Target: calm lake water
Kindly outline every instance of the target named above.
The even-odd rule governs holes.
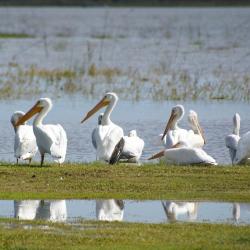
[[[25,200],[21,201],[5,200],[0,200],[0,217],[11,218],[16,218],[30,220],[42,219],[57,222],[76,222],[81,219],[86,220],[107,220],[111,221],[115,220],[128,222],[151,223],[163,223],[179,221],[188,222],[222,223],[239,224],[250,224],[250,203],[207,202],[195,202],[191,201],[187,202],[177,201],[160,201],[158,200],[152,201],[118,200],[110,199],[108,200]]]
[[[83,124],[79,123],[88,110],[100,100],[88,100],[79,97],[70,99],[64,98],[56,100],[52,109],[45,119],[44,123],[59,123],[65,128],[68,138],[68,148],[66,158],[66,162],[90,162],[95,160],[95,150],[92,145],[91,138],[91,133],[97,123],[97,114]],[[232,117],[236,111],[240,113],[242,119],[241,130],[241,134],[250,129],[249,104],[245,103],[221,102],[182,102],[186,110],[193,109],[198,113],[201,125],[204,129],[207,142],[204,148],[206,152],[215,158],[219,164],[230,164],[230,159],[229,154],[224,142],[225,136],[232,132]],[[119,101],[110,118],[124,129],[126,135],[130,129],[136,129],[139,136],[145,140],[145,146],[141,161],[147,163],[147,158],[162,148],[156,144],[158,134],[162,133],[164,129],[171,111],[172,106],[177,104],[177,102],[143,102],[145,101],[137,102]],[[1,126],[0,135],[0,160],[14,162],[16,161],[13,154],[14,136],[14,131],[10,122],[10,118],[13,112],[17,110],[27,111],[34,104],[36,100],[17,100],[15,101],[1,101],[1,111],[0,122]],[[188,128],[186,114],[180,123],[180,127],[184,128]],[[40,160],[39,154],[36,155],[35,162]],[[46,156],[46,162],[51,160],[50,156]]]

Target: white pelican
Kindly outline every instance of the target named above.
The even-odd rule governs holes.
[[[144,146],[144,141],[140,138],[137,135],[137,134],[136,130],[131,130],[128,134],[128,136],[125,136],[120,139],[124,141],[118,143],[113,153],[115,158],[116,159],[112,159],[113,158],[113,154],[111,157],[111,163],[113,161],[114,163],[121,159],[122,160],[124,160],[129,163],[138,163],[139,160],[141,156]],[[121,151],[119,152],[114,152],[116,151]]]
[[[15,131],[14,148],[14,154],[17,160],[17,165],[19,159],[24,160],[28,160],[29,164],[36,153],[38,149],[37,147],[36,140],[35,136],[33,132],[33,127],[29,125],[24,124],[22,125],[16,126],[17,121],[24,115],[24,112],[20,111],[15,111],[11,117],[11,122]]]
[[[48,98],[40,98],[32,108],[22,117],[17,121],[17,126],[24,123],[25,121],[29,119],[36,114],[37,114],[33,122],[33,129],[36,139],[37,145],[41,155],[41,165],[43,165],[45,152],[49,154],[54,158],[54,161],[60,164],[64,162],[66,153],[67,145],[67,139],[66,132],[60,124],[55,125],[47,124],[45,125],[42,123],[44,118],[52,108],[52,101]]]
[[[195,165],[199,164],[208,165],[217,165],[216,161],[202,149],[200,148],[193,148],[189,146],[188,146],[186,142],[181,141],[172,147],[172,148],[164,150],[154,155],[147,160],[156,159],[161,157],[165,157],[163,159],[167,162],[171,162],[178,165],[191,165],[195,164]]]
[[[250,131],[246,132],[248,133],[243,134],[240,138],[238,142],[237,148],[235,156],[233,160],[233,164],[244,164],[249,160],[250,156]]]
[[[187,139],[186,139],[190,147],[193,147],[202,148],[206,142],[203,130],[200,125],[199,123],[198,116],[196,112],[192,110],[190,110],[188,116],[188,121],[192,129],[193,130],[189,130],[187,134]]]
[[[178,215],[186,214],[187,215],[189,220],[194,220],[197,218],[198,208],[198,203],[196,202],[177,202],[169,201],[163,202],[162,200],[162,205],[168,220],[172,221],[176,221],[178,219]]]
[[[229,150],[230,155],[232,163],[233,163],[236,153],[239,140],[240,140],[240,133],[239,135],[240,129],[240,116],[237,112],[233,117],[233,133],[227,136],[226,135],[225,142],[226,146]]]
[[[109,162],[115,147],[122,137],[124,136],[123,129],[119,126],[113,123],[110,118],[111,113],[113,110],[118,100],[118,96],[114,93],[113,92],[109,92],[105,94],[105,95],[99,103],[87,113],[85,117],[81,122],[82,123],[85,121],[100,109],[103,107],[107,106],[106,110],[105,111],[101,120],[101,125],[98,126],[98,128],[93,136],[95,142],[97,147],[96,150],[97,159]]]
[[[165,147],[166,148],[170,148],[177,143],[184,137],[186,137],[187,131],[187,130],[179,128],[178,123],[183,117],[185,112],[184,109],[185,108],[181,105],[177,105],[172,108],[171,114],[166,126],[164,133],[162,134],[162,138],[161,138]]]
[[[178,123],[183,117],[185,112],[183,106],[181,105],[177,105],[172,108],[172,110],[171,115],[168,121],[164,132],[161,136],[162,142],[165,148],[170,148],[174,145],[178,143],[180,141],[187,141],[190,147],[202,147],[205,143],[205,139],[204,135],[203,130],[200,125],[198,120],[198,116],[196,112],[192,110],[189,111],[188,117],[188,121],[191,126],[192,130],[188,130],[179,128]]]
[[[107,199],[109,200],[97,200],[96,203],[96,216],[98,220],[107,221],[121,221],[123,220],[124,208],[124,204],[123,200]]]

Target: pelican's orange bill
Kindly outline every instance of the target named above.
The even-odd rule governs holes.
[[[174,120],[175,116],[176,116],[172,110],[171,115],[168,121],[164,132],[161,139],[163,140],[163,139],[167,133],[171,125],[173,120]]]
[[[17,121],[16,126],[18,126],[22,124],[26,121],[28,120],[37,113],[39,113],[42,109],[43,108],[38,106],[38,101],[28,112]]]
[[[156,159],[164,156],[164,150],[160,152],[156,154],[155,154],[149,158],[147,159],[149,160]]]
[[[103,107],[107,106],[110,102],[105,96],[99,103],[97,103],[95,107],[90,110],[81,122],[82,124],[85,121],[94,114],[100,109]]]

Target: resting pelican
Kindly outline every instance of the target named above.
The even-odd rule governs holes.
[[[163,202],[162,200],[162,205],[168,220],[172,221],[176,221],[178,217],[178,215],[185,214],[187,214],[189,220],[195,220],[197,217],[198,207],[198,203],[196,202],[181,202],[167,201]]]
[[[110,200],[97,200],[96,203],[96,216],[98,220],[107,221],[121,221],[123,220],[124,208],[124,201],[122,200],[108,199]]]
[[[186,136],[187,132],[187,130],[179,128],[178,123],[183,117],[185,112],[184,109],[185,108],[181,105],[177,105],[172,108],[172,109],[170,117],[168,121],[165,129],[163,135],[162,133],[162,138],[161,138],[165,147],[166,148],[170,148],[174,145],[179,142],[180,139]]]
[[[37,147],[35,135],[34,135],[32,126],[24,124],[22,125],[16,126],[17,121],[24,115],[24,112],[20,111],[15,111],[11,117],[11,122],[15,131],[14,148],[14,154],[17,160],[17,165],[19,159],[24,160],[28,160],[30,165],[32,159],[36,153],[38,149]]]
[[[141,138],[137,136],[137,134],[136,130],[131,130],[128,134],[128,136],[124,136],[124,146],[120,158],[128,160],[128,162],[138,162],[141,156],[144,146],[144,142]]]
[[[237,112],[233,117],[233,123],[234,127],[233,128],[233,133],[227,136],[226,135],[225,142],[226,146],[229,150],[230,155],[232,163],[233,163],[236,153],[239,140],[240,140],[240,133],[239,135],[240,129],[240,116]]]
[[[45,152],[49,154],[54,158],[54,161],[60,164],[64,162],[66,153],[67,145],[67,139],[66,132],[60,124],[55,125],[47,124],[45,125],[42,123],[44,118],[52,108],[52,101],[48,98],[40,98],[32,108],[22,117],[18,120],[17,125],[18,126],[26,121],[36,114],[37,114],[33,122],[33,129],[36,139],[37,145],[41,155],[41,165],[43,165]]]
[[[193,147],[202,148],[206,142],[203,130],[201,127],[199,123],[198,116],[196,112],[192,110],[190,110],[188,116],[188,121],[192,129],[193,130],[189,130],[186,136],[188,137],[186,139],[190,147]]]
[[[172,108],[172,110],[171,115],[167,123],[165,130],[163,134],[161,134],[162,142],[166,149],[168,149],[179,142],[180,141],[187,141],[190,147],[202,147],[205,143],[205,139],[204,135],[203,130],[200,125],[198,120],[198,116],[196,112],[192,110],[189,111],[188,117],[188,121],[191,126],[192,130],[188,130],[179,128],[178,123],[183,117],[185,112],[184,107],[181,105],[177,105]]]
[[[116,94],[112,92],[108,92],[96,106],[89,111],[81,122],[82,123],[92,116],[96,112],[103,107],[107,106],[106,110],[105,111],[101,120],[101,125],[98,126],[98,128],[93,136],[97,147],[96,150],[97,159],[109,162],[115,147],[122,137],[124,136],[123,129],[119,126],[113,123],[110,118],[111,113],[113,110],[118,100],[118,96]]]
[[[186,142],[181,141],[172,147],[172,148],[164,150],[154,155],[147,160],[156,159],[164,156],[164,160],[167,162],[171,161],[173,163],[179,165],[191,165],[195,164],[195,165],[199,164],[208,165],[217,165],[215,159],[208,155],[203,149],[199,148],[193,148],[189,146]]]

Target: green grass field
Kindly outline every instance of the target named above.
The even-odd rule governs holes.
[[[225,167],[221,166],[211,167],[198,167],[190,166],[182,167],[158,165],[127,166],[122,164],[113,166],[106,165],[98,163],[86,164],[65,164],[60,167],[54,164],[41,167],[38,165],[27,166],[21,165],[17,166],[2,163],[0,166],[0,199],[51,199],[88,198],[92,199],[99,198],[130,199],[168,199],[201,200],[245,201],[250,201],[250,167],[245,166],[237,167]]]

